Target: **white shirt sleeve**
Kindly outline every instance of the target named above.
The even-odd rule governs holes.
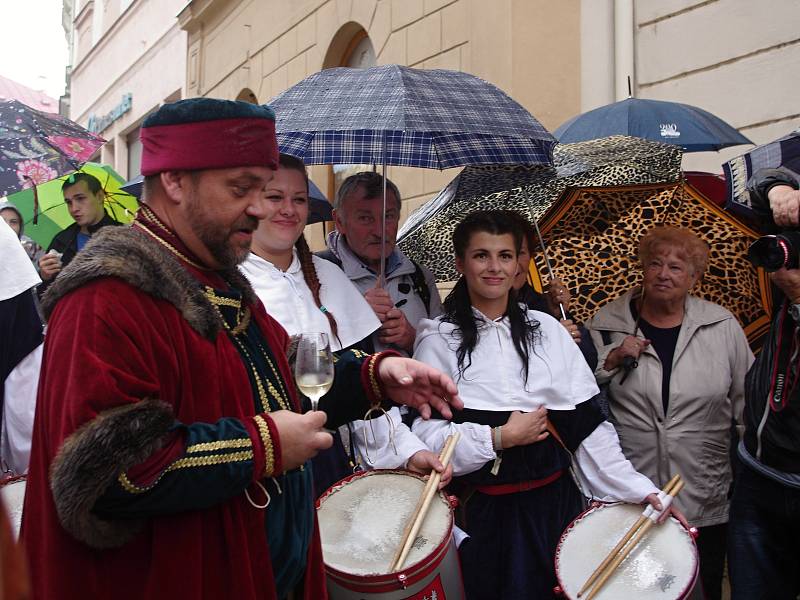
[[[41,368],[43,344],[40,344],[22,360],[18,363],[5,380],[2,431],[2,442],[0,446],[3,462],[17,474],[24,474],[28,469],[39,378]]]
[[[2,259],[0,263],[0,300],[8,300],[41,283],[41,279],[16,234],[4,220],[0,218],[0,255]]]
[[[454,424],[448,421],[436,419],[425,420],[417,417],[412,427],[413,432],[430,448],[438,454],[439,450],[443,447],[448,436],[458,431],[461,437],[454,451],[451,461],[454,476],[461,476],[478,470],[484,466],[487,462],[495,459],[496,455],[493,448],[492,434],[490,426],[471,423]]]
[[[605,420],[583,441],[575,453],[576,470],[584,492],[602,501],[623,501],[633,503],[642,503],[647,495],[661,491],[647,477],[636,471],[631,463],[624,457],[615,428]]]
[[[388,417],[383,415],[367,421],[360,420],[350,423],[352,439],[355,449],[362,461],[367,467],[375,469],[390,469],[405,468],[409,459],[419,451],[429,449],[402,421],[399,409],[395,407],[387,412]]]

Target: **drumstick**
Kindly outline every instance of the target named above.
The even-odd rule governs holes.
[[[390,572],[395,572],[401,568],[407,557],[413,543],[425,518],[433,498],[438,488],[441,478],[441,474],[433,469],[420,498],[404,531],[399,549],[392,562]],[[458,431],[448,437],[438,458],[446,470],[460,436]]]
[[[639,529],[631,540],[627,547],[620,552],[609,565],[607,569],[587,597],[587,600],[591,600],[595,596],[621,563],[638,544],[647,533],[651,527],[655,524],[656,521],[648,518],[646,523]],[[675,497],[680,491],[684,485],[683,481],[679,480],[669,494],[670,496]]]
[[[595,570],[588,579],[578,593],[576,597],[581,597],[594,583],[608,565],[637,531],[649,518],[645,516],[640,516],[634,524]],[[665,493],[669,494],[674,486],[680,478],[680,474],[676,474],[672,478],[662,490]]]
[[[421,511],[429,491],[432,488],[434,471],[433,470],[428,480],[424,489],[404,529],[399,546],[390,564],[390,573],[396,570],[395,566],[399,559],[405,547],[415,522],[415,518]],[[443,463],[447,450],[452,443],[453,436],[448,436],[443,446],[438,459]]]
[[[401,543],[392,563],[391,572],[399,570],[405,561],[413,543],[423,523],[433,497],[437,490],[441,479],[441,473],[432,471],[425,488],[404,531]],[[460,432],[448,436],[441,452],[439,458],[445,469],[447,468],[456,444],[460,437]]]

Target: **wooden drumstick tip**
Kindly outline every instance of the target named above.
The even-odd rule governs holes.
[[[656,521],[648,517],[645,522],[639,529],[629,543],[614,559],[610,564],[587,597],[586,600],[592,600],[609,578],[613,575],[617,568],[633,550],[656,522]],[[684,486],[683,480],[679,478],[668,494],[674,498],[681,490]]]
[[[597,580],[614,558],[623,548],[645,522],[648,517],[640,516],[634,524],[594,571],[580,590],[577,595],[579,599]],[[665,486],[662,491],[667,494],[674,495],[672,491],[674,487],[681,479],[680,475],[676,473]]]
[[[441,473],[433,470],[411,517],[404,530],[398,550],[391,564],[390,572],[395,572],[401,568],[409,553],[417,534],[423,523],[441,480]],[[456,445],[460,437],[460,433],[456,432],[448,437],[439,456],[441,464],[446,469],[450,461]]]

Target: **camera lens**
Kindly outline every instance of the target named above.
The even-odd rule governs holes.
[[[748,258],[754,266],[763,268],[770,273],[785,267],[790,269],[798,267],[798,259],[797,246],[794,242],[800,241],[800,235],[796,231],[789,234],[763,236],[751,244],[748,250]]]

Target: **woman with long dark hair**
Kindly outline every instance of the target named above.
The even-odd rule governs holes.
[[[527,309],[518,303],[512,286],[517,273],[521,231],[504,211],[483,211],[470,214],[456,227],[453,239],[460,279],[445,301],[443,316],[420,323],[414,357],[436,367],[454,378],[466,408],[449,420],[415,421],[413,429],[430,447],[440,447],[447,435],[457,430],[463,434],[453,456],[454,482],[465,506],[461,526],[472,537],[460,547],[467,597],[471,598],[551,598],[556,581],[552,562],[560,534],[583,507],[581,493],[569,472],[572,455],[583,490],[597,498],[658,505],[657,489],[623,457],[614,428],[604,419],[594,397],[599,393],[594,377],[569,333],[551,315]]]

